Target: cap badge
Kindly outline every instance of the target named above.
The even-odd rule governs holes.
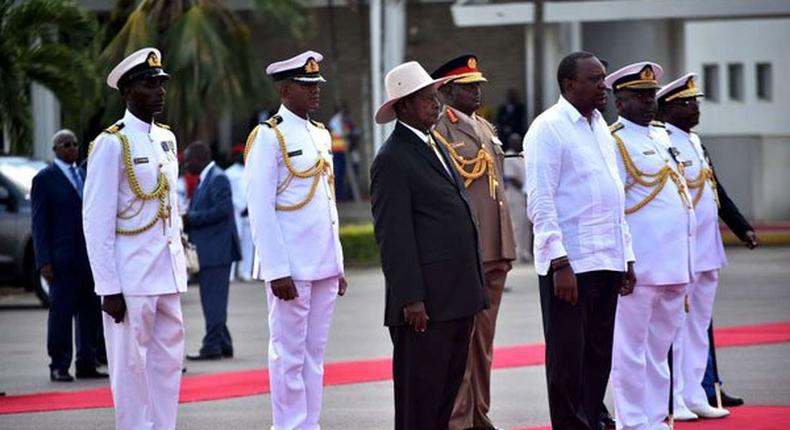
[[[305,72],[308,73],[318,73],[319,71],[319,66],[315,59],[311,58],[310,58],[306,64],[305,67]]]
[[[476,70],[477,68],[477,62],[476,58],[472,57],[470,57],[467,62],[467,66],[471,69]]]
[[[160,60],[154,52],[150,52],[147,58],[147,62],[150,67],[161,67],[161,62]]]
[[[655,80],[655,75],[651,66],[650,67],[649,65],[644,67],[640,73],[640,79],[643,80]]]
[[[697,86],[694,79],[693,78],[689,78],[686,85],[689,90],[696,90],[697,88]]]

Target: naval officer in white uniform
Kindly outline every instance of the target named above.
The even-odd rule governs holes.
[[[319,104],[320,83],[325,82],[319,71],[319,63],[323,57],[318,52],[308,51],[292,58],[269,65],[266,70],[274,81],[282,103],[276,115],[258,126],[250,133],[245,150],[248,209],[256,259],[253,269],[253,276],[265,281],[269,312],[268,318],[270,333],[268,353],[274,430],[318,430],[322,402],[323,358],[336,296],[345,294],[343,259],[338,230],[339,224],[335,198],[330,134],[323,125],[310,119],[309,113],[317,109]]]
[[[715,175],[698,135],[690,130],[699,123],[698,97],[704,96],[696,84],[698,78],[695,73],[689,73],[665,86],[657,94],[660,118],[664,123],[672,145],[677,151],[676,161],[684,174],[692,197],[697,223],[697,231],[695,251],[695,279],[687,286],[689,309],[686,319],[673,344],[674,410],[676,420],[688,420],[698,418],[720,418],[730,414],[727,410],[712,407],[701,384],[708,361],[709,346],[708,329],[711,322],[719,270],[727,263],[719,227],[719,199]]]
[[[663,421],[668,413],[669,382],[668,351],[684,317],[683,303],[687,284],[692,280],[696,221],[684,180],[677,170],[671,157],[669,139],[664,129],[652,124],[657,111],[656,92],[663,69],[656,63],[642,62],[627,66],[607,76],[606,85],[614,91],[619,116],[617,122],[610,127],[616,144],[621,174],[626,191],[626,217],[632,236],[637,284],[632,295],[619,297],[615,325],[612,373],[617,429],[653,430],[667,428]]]
[[[103,322],[117,430],[175,430],[184,348],[184,331],[179,293],[186,291],[186,265],[180,236],[181,226],[176,189],[178,174],[175,135],[165,127],[155,123],[154,119],[164,109],[165,83],[170,77],[162,69],[160,51],[147,47],[128,56],[113,69],[106,80],[109,86],[120,91],[127,108],[124,117],[97,137],[90,147],[83,205],[84,232],[97,295],[102,296]]]

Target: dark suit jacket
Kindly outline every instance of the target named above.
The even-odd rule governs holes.
[[[719,207],[718,214],[728,227],[740,240],[745,241],[746,237],[745,235],[747,231],[753,230],[752,226],[740,212],[738,208],[728,195],[715,173],[712,161],[706,149],[703,144],[703,151],[708,163],[714,171],[714,176],[717,186],[717,192],[719,200]]]
[[[452,167],[445,149],[438,145],[453,176],[448,174],[432,150],[410,130],[398,123],[393,133],[381,148],[371,167],[371,199],[376,239],[379,246],[386,285],[385,326],[404,325],[402,307],[418,301],[424,301],[430,321],[446,321],[471,316],[489,305],[485,291],[477,228],[461,179]]]
[[[33,177],[31,192],[32,231],[35,257],[37,270],[50,263],[56,272],[64,270],[82,270],[89,273],[90,269],[83,232],[82,219],[82,198],[61,169],[56,164],[52,163]],[[84,181],[84,171],[79,170]]]
[[[196,247],[201,268],[229,264],[240,259],[240,243],[235,224],[230,183],[226,175],[220,168],[213,166],[208,172],[205,178],[199,185],[193,196],[188,213],[189,223],[187,227],[190,240]]]

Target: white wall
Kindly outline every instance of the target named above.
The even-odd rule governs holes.
[[[707,135],[749,135],[790,136],[790,82],[787,78],[790,74],[790,19],[774,19],[686,22],[685,27],[685,61],[687,70],[702,74],[704,64],[719,64],[719,102],[706,100],[703,104],[699,131]],[[772,63],[773,91],[771,101],[757,100],[756,65],[759,61]],[[727,83],[728,77],[727,67],[728,63],[742,63],[744,68],[744,101],[736,101],[729,98]]]

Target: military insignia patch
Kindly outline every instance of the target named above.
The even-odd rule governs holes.
[[[147,58],[147,62],[150,67],[161,67],[161,61],[154,52],[150,52]]]
[[[467,65],[470,69],[477,70],[477,61],[475,57],[470,57],[467,62]]]
[[[301,150],[295,150],[297,151],[292,151],[287,153],[287,156],[290,157],[298,156],[303,154],[303,151]]]
[[[134,158],[133,161],[134,164],[145,164],[149,162],[148,158],[146,157],[141,157],[137,158]]]
[[[314,61],[316,60],[312,58],[310,58],[306,64],[305,67],[305,71],[308,73],[318,73],[319,71],[319,67],[318,62]]]
[[[640,73],[640,79],[645,80],[655,80],[655,74],[651,66],[648,65],[644,67]]]
[[[173,141],[162,141],[161,144],[163,151],[168,152],[174,152],[175,150],[175,145]]]

